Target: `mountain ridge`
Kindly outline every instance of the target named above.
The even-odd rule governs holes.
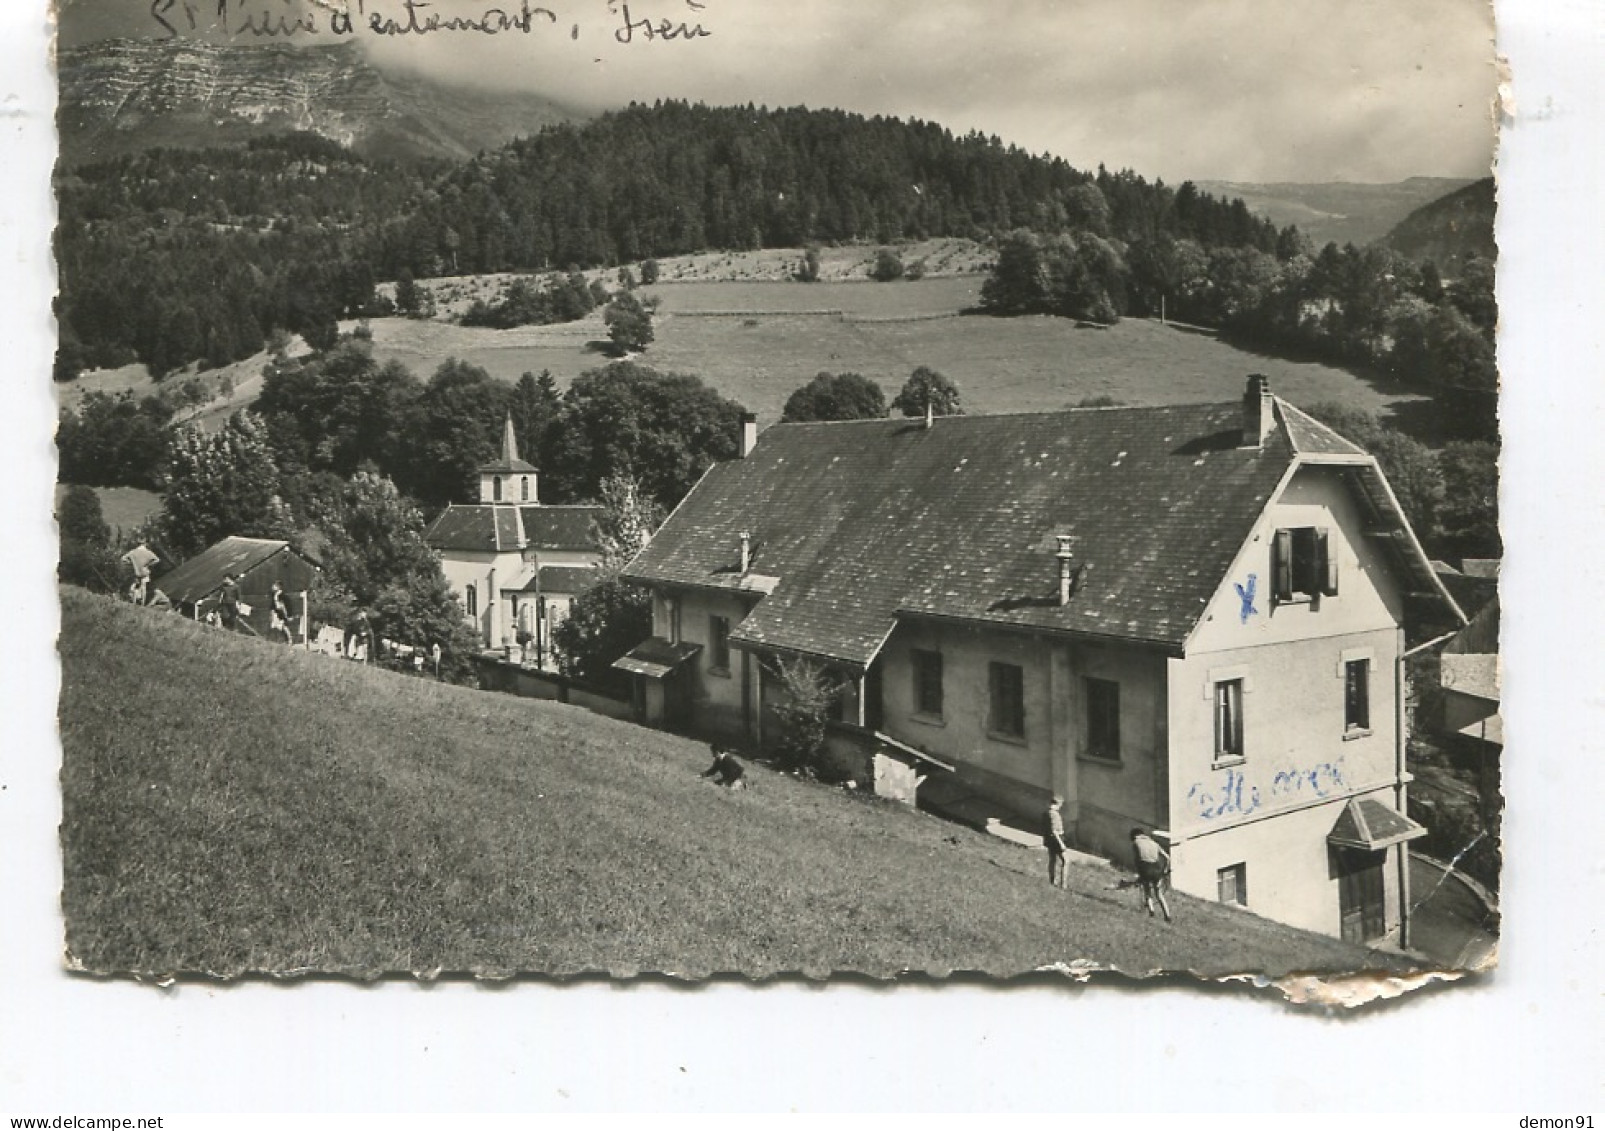
[[[1280,226],[1295,224],[1318,248],[1329,242],[1362,246],[1383,238],[1412,212],[1471,184],[1475,178],[1417,176],[1394,182],[1275,182],[1261,183],[1202,180],[1196,182],[1199,188],[1225,198],[1242,198],[1250,210],[1267,217]]]
[[[583,120],[588,114],[535,94],[493,93],[445,85],[410,73],[380,69],[365,59],[355,44],[294,47],[284,44],[221,46],[198,42],[113,39],[61,51],[58,58],[60,97],[58,116],[63,164],[76,166],[161,146],[200,148],[237,144],[271,133],[309,132],[328,138],[368,158],[441,158],[463,160],[554,124]]]

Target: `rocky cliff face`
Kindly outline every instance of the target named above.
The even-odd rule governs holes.
[[[584,115],[538,96],[449,88],[418,77],[382,72],[368,63],[354,44],[297,48],[282,44],[220,47],[196,42],[111,40],[62,52],[58,60],[60,91],[58,118],[64,161],[70,164],[99,160],[159,145],[193,147],[234,144],[264,133],[303,131],[323,135],[370,157],[467,157],[558,122],[576,120]]]

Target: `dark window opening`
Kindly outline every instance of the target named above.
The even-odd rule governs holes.
[[[999,735],[1017,739],[1025,737],[1025,717],[1023,687],[1023,669],[1017,665],[992,661],[989,666],[990,704],[989,731]]]
[[[1370,726],[1370,705],[1369,701],[1370,663],[1366,658],[1345,662],[1345,730],[1368,730]]]
[[[1219,762],[1241,759],[1244,755],[1242,708],[1243,680],[1235,679],[1215,683],[1215,760]]]
[[[943,659],[941,653],[917,649],[912,651],[914,709],[916,713],[939,718],[943,716],[944,705],[943,696]]]
[[[1109,680],[1086,678],[1085,683],[1087,710],[1087,753],[1089,757],[1112,761],[1120,760],[1119,684]]]

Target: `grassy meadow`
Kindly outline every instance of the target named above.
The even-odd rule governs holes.
[[[1199,402],[1239,398],[1247,373],[1265,372],[1277,392],[1296,403],[1332,402],[1385,416],[1390,406],[1424,399],[1416,392],[1381,385],[1334,366],[1250,354],[1202,333],[1132,318],[1105,329],[1045,316],[998,318],[960,313],[979,304],[985,249],[968,241],[942,240],[900,248],[906,262],[924,258],[932,274],[917,282],[874,283],[867,279],[875,248],[824,248],[820,283],[787,282],[801,251],[714,252],[662,261],[661,282],[641,290],[662,300],[654,343],[638,360],[657,369],[695,373],[772,424],[790,393],[822,370],[859,372],[880,382],[889,400],[918,365],[936,367],[958,384],[971,414],[1056,410],[1099,396],[1135,404]],[[582,372],[608,363],[607,334],[600,310],[578,322],[500,330],[459,326],[451,321],[476,298],[493,299],[513,276],[490,275],[424,280],[437,297],[440,313],[434,320],[376,319],[369,323],[377,356],[401,362],[425,381],[448,356],[463,359],[510,383],[528,372],[550,370],[563,388]],[[165,382],[199,379],[215,399],[180,415],[211,429],[259,395],[267,354],[262,353],[217,371],[173,373]],[[89,390],[155,392],[143,365],[90,373],[58,389],[64,404],[72,406]],[[613,287],[615,271],[588,271]],[[305,352],[298,338],[291,353]]]
[[[451,687],[225,634],[163,613],[62,590],[63,897],[70,962],[97,972],[479,972],[743,974],[854,971],[887,978],[905,971],[1014,973],[1081,961],[1124,971],[1268,972],[1406,968],[1405,961],[1271,923],[1245,912],[1177,896],[1175,925],[1145,917],[1134,892],[1111,890],[1116,874],[1105,866],[1073,865],[1066,894],[1046,886],[1042,855],[899,806],[753,768],[751,790],[733,794],[698,779],[708,759],[705,745],[552,704]]]
[[[95,487],[94,490],[101,504],[103,518],[113,532],[114,540],[119,531],[130,533],[162,509],[162,496],[152,491],[130,487]],[[66,484],[57,484],[54,494],[55,504],[58,508],[68,489]]]
[[[929,364],[957,382],[971,413],[1003,413],[1068,408],[1089,397],[1109,396],[1133,404],[1198,402],[1238,398],[1248,373],[1266,373],[1278,393],[1297,403],[1334,402],[1369,412],[1383,412],[1393,403],[1421,399],[1418,395],[1384,388],[1337,367],[1250,354],[1204,334],[1133,318],[1106,329],[1045,316],[998,318],[960,313],[978,302],[982,277],[970,275],[881,284],[855,280],[801,284],[769,280],[666,282],[643,290],[662,299],[654,343],[639,359],[655,368],[694,373],[772,424],[790,392],[822,370],[860,372],[878,381],[891,398],[915,367]],[[606,329],[598,312],[578,323],[507,330],[466,328],[443,321],[377,320],[371,324],[377,353],[426,375],[446,356],[462,358],[507,381],[548,368],[563,386],[580,373],[605,363]]]

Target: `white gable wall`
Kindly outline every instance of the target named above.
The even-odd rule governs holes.
[[[1216,898],[1219,869],[1245,863],[1250,911],[1329,934],[1339,933],[1337,881],[1324,839],[1350,797],[1375,796],[1391,807],[1398,803],[1396,664],[1402,648],[1402,592],[1382,544],[1365,534],[1362,512],[1336,467],[1301,467],[1257,523],[1181,658],[1169,660],[1169,788],[1174,880],[1176,888],[1204,898]],[[1280,606],[1273,600],[1272,543],[1277,529],[1325,527],[1338,569],[1338,594]],[[1242,680],[1242,759],[1216,758],[1216,682]],[[1369,729],[1352,731],[1345,726],[1345,662],[1359,659],[1369,661]],[[1389,862],[1389,927],[1397,921],[1396,870]],[[1252,604],[1244,595],[1255,578]]]

